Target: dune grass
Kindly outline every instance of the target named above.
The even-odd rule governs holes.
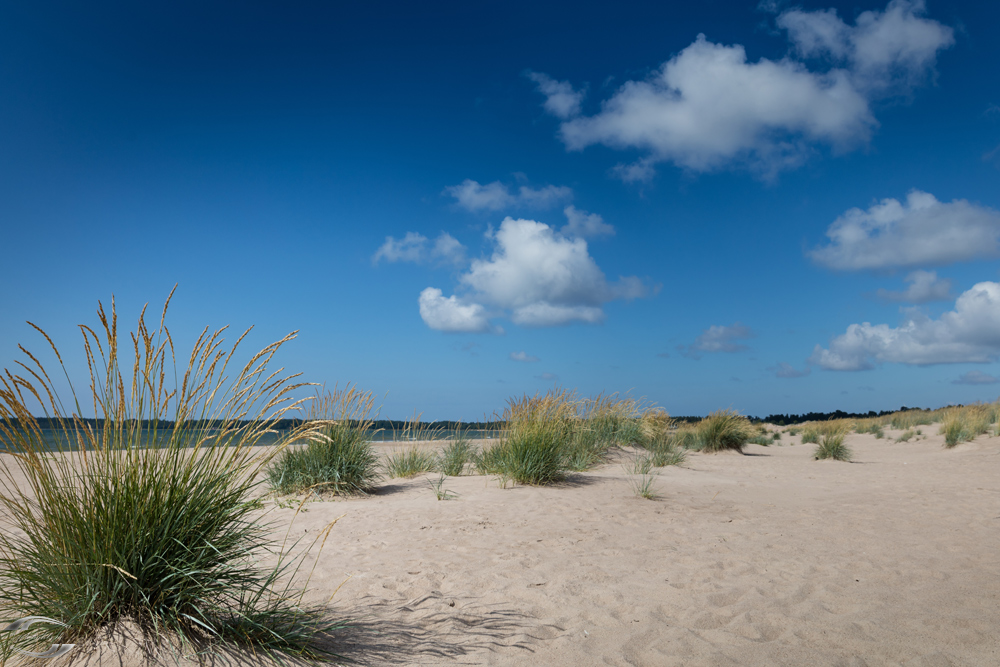
[[[380,478],[378,458],[370,442],[372,432],[374,399],[370,392],[363,392],[349,385],[343,390],[319,393],[311,404],[310,415],[315,431],[305,446],[285,449],[267,469],[268,482],[274,492],[284,495],[312,490],[317,492],[330,491],[336,494],[364,494],[373,490]]]
[[[997,404],[978,404],[959,408],[953,408],[944,412],[939,432],[945,435],[945,444],[946,448],[952,448],[962,442],[970,441],[980,435],[989,433],[991,424],[997,422],[998,408]]]
[[[742,452],[745,445],[756,433],[748,418],[732,410],[721,410],[712,413],[698,424],[697,431],[702,444],[702,451],[709,452],[717,452],[731,450]]]
[[[567,392],[553,390],[545,395],[509,400],[501,419],[503,423],[496,443],[484,449],[475,464],[484,473],[497,475],[505,487],[508,482],[530,485],[543,485],[561,481],[568,470],[567,446],[572,442],[576,406]]]
[[[839,430],[831,430],[822,435],[821,439],[814,454],[814,459],[818,460],[829,459],[846,462],[851,461],[852,451],[843,443],[848,429],[844,428]]]
[[[651,500],[658,498],[654,485],[656,474],[654,470],[655,465],[651,455],[645,454],[630,458],[622,465],[627,475],[631,487],[636,497]]]
[[[177,387],[167,383],[177,377],[173,341],[165,325],[168,297],[158,330],[149,331],[141,313],[130,346],[120,349],[114,301],[109,316],[98,306],[99,327],[81,326],[90,381],[88,394],[77,396],[56,345],[40,328],[69,384],[72,409],[66,409],[45,367],[29,352],[18,373],[7,371],[0,380],[0,443],[9,454],[0,465],[0,512],[5,524],[0,534],[0,619],[39,615],[61,620],[67,627],[39,624],[7,641],[5,650],[53,642],[87,644],[101,630],[129,622],[140,630],[147,652],[178,639],[183,646],[213,651],[219,642],[270,656],[318,661],[333,657],[319,642],[335,627],[323,607],[302,605],[304,590],[291,587],[300,563],[270,538],[270,526],[258,519],[257,476],[290,439],[311,435],[306,426],[280,439],[277,447],[253,448],[280,418],[301,405],[290,394],[303,385],[267,367],[292,334],[263,349],[241,368],[230,366],[248,329],[229,350],[223,346],[225,328],[198,337]],[[55,443],[45,440],[34,411],[56,420]],[[278,555],[276,566],[265,569],[256,563],[265,554]],[[102,420],[96,423],[81,420],[81,402]]]
[[[393,451],[387,458],[384,465],[386,473],[390,478],[411,478],[419,474],[436,471],[438,467],[438,460],[434,452],[415,447]]]
[[[885,437],[884,429],[885,423],[885,418],[858,419],[855,423],[855,432],[862,434],[868,433],[874,435],[877,439],[881,439]]]
[[[438,460],[438,468],[445,476],[459,476],[463,474],[467,465],[474,460],[475,449],[467,438],[462,433],[458,433],[453,441],[448,444],[442,451]]]
[[[898,443],[902,443],[907,442],[916,436],[915,430],[910,429],[910,430],[905,431],[896,438],[895,438],[894,442]]]

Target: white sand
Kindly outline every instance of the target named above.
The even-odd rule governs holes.
[[[610,464],[555,488],[500,488],[492,477],[447,478],[444,486],[459,496],[438,502],[428,483],[435,475],[385,482],[376,496],[307,504],[292,524],[291,535],[310,538],[335,517],[345,515],[332,530],[313,575],[307,600],[327,599],[351,574],[332,601],[334,612],[357,620],[357,628],[340,632],[338,648],[343,654],[368,664],[585,666],[590,665],[780,665],[905,666],[1000,665],[1000,438],[981,438],[946,451],[938,434],[917,442],[893,443],[889,437],[850,435],[855,462],[812,461],[813,446],[784,435],[784,446],[747,446],[747,454],[690,455],[685,466],[660,469],[656,484],[661,497],[653,502],[635,497],[620,464]],[[284,532],[295,510],[275,509],[269,515]]]

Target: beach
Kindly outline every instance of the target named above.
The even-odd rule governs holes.
[[[621,464],[611,463],[589,473],[573,474],[564,486],[500,488],[494,477],[447,478],[443,486],[458,496],[439,502],[429,484],[437,475],[386,481],[375,496],[308,504],[295,518],[292,534],[309,535],[344,514],[331,532],[311,581],[315,600],[338,591],[331,605],[339,613],[362,620],[360,632],[343,631],[341,650],[346,656],[373,664],[598,665],[887,665],[926,666],[999,664],[1000,655],[1000,438],[981,438],[946,451],[941,436],[894,444],[892,430],[885,439],[851,433],[852,463],[812,460],[814,446],[785,435],[784,446],[747,445],[745,453],[690,454],[684,466],[659,469],[656,501],[636,498]],[[294,509],[276,509],[273,516],[287,527]]]
[[[744,453],[689,453],[685,464],[657,469],[654,501],[636,497],[623,464],[630,451],[588,473],[571,473],[564,484],[542,487],[500,485],[494,476],[445,477],[449,500],[438,500],[432,486],[439,474],[384,480],[373,495],[296,503],[265,500],[261,518],[272,523],[276,538],[307,545],[338,516],[317,560],[305,558],[300,577],[312,573],[305,603],[330,601],[330,611],[350,625],[336,633],[331,647],[346,658],[368,665],[616,665],[680,666],[764,665],[925,666],[1000,664],[1000,438],[983,436],[946,450],[935,426],[927,426],[925,439],[894,443],[895,430],[878,440],[868,433],[847,436],[854,462],[812,460],[815,447],[785,433],[781,445],[747,445]],[[93,656],[85,664],[140,665],[134,653]],[[70,654],[50,664],[79,664],[84,656]],[[393,444],[378,444],[379,454],[389,454]]]

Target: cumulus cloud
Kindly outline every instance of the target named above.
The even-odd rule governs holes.
[[[443,231],[435,240],[433,244],[428,248],[428,238],[416,232],[408,232],[400,241],[389,235],[383,244],[372,257],[373,264],[377,264],[381,259],[390,262],[403,262],[424,263],[430,261],[452,264],[462,264],[465,260],[465,248],[459,241]]]
[[[691,170],[703,172],[743,163],[766,178],[802,163],[818,144],[829,146],[840,153],[866,143],[877,125],[870,102],[887,95],[906,93],[933,69],[938,51],[953,44],[952,28],[923,17],[924,7],[921,1],[892,0],[884,12],[863,12],[853,26],[843,22],[833,10],[819,11],[788,10],[776,18],[779,26],[788,32],[793,52],[800,57],[823,59],[814,70],[791,56],[778,60],[748,61],[744,46],[712,43],[703,35],[662,65],[646,80],[625,82],[592,116],[580,115],[578,95],[569,83],[544,79],[550,87],[545,108],[561,120],[560,136],[570,151],[600,144],[616,149],[638,149],[647,155],[632,165],[619,165],[615,171],[626,181],[649,180],[655,163],[667,161]]]
[[[866,210],[852,208],[835,220],[826,232],[830,244],[811,251],[809,255],[815,261],[830,268],[842,270],[872,270],[889,268],[940,265],[1000,255],[1000,211],[961,199],[943,203],[930,194],[916,189],[909,192],[905,204],[893,198],[884,199]]]
[[[506,217],[492,237],[496,247],[490,258],[473,260],[469,270],[459,280],[487,302],[511,312],[511,318],[516,324],[532,327],[556,326],[573,322],[598,323],[604,320],[603,304],[616,299],[633,299],[645,295],[647,291],[641,280],[635,277],[622,278],[611,284],[589,254],[586,241],[581,238],[570,238],[554,232],[548,225],[536,221]]]
[[[575,91],[569,82],[555,80],[543,73],[529,71],[525,75],[537,84],[537,90],[547,97],[543,105],[547,112],[559,118],[565,119],[570,118],[580,113],[584,92],[580,91]]]
[[[498,180],[484,185],[472,179],[466,179],[461,184],[444,188],[444,193],[454,198],[459,206],[473,212],[523,208],[542,209],[549,208],[572,198],[573,193],[570,187],[549,185],[541,188],[533,188],[529,186],[520,186],[516,193],[512,193],[508,187]]]
[[[826,370],[853,371],[869,369],[883,362],[923,365],[947,363],[983,363],[995,361],[1000,355],[1000,282],[981,282],[959,296],[952,311],[945,312],[939,319],[933,319],[914,311],[909,311],[909,319],[896,328],[885,324],[873,325],[867,322],[849,325],[845,333],[832,338],[827,350],[817,345],[808,361]]]
[[[558,377],[556,374],[545,372],[535,378],[545,381],[557,381]]]
[[[775,377],[789,379],[803,377],[809,375],[811,369],[807,368],[801,371],[796,369],[788,363],[780,362],[775,366],[767,369],[774,371]]]
[[[840,19],[835,9],[812,11],[793,9],[783,12],[777,19],[778,26],[786,30],[797,52],[803,57],[828,59],[849,67],[855,87],[868,91],[905,93],[922,81],[933,68],[938,51],[954,44],[953,30],[936,21],[924,18],[926,7],[923,0],[891,0],[884,11],[865,11],[858,15],[852,27]]]
[[[692,345],[686,346],[681,345],[677,348],[686,356],[699,359],[701,351],[710,353],[721,352],[732,353],[749,350],[748,346],[738,342],[755,337],[755,333],[749,328],[738,322],[731,326],[713,325],[701,333]]]
[[[431,329],[447,332],[477,333],[498,332],[490,323],[485,308],[480,304],[463,302],[453,295],[446,298],[440,289],[429,287],[422,291],[419,297],[419,311],[422,319]]]
[[[975,370],[971,370],[950,383],[957,385],[985,385],[999,383],[1000,379],[988,374]]]
[[[539,362],[541,360],[537,357],[532,355],[528,355],[525,351],[521,351],[517,352],[511,352],[509,355],[509,359],[513,361],[529,363]]]
[[[904,281],[910,284],[905,291],[891,291],[880,288],[876,293],[877,297],[883,301],[919,304],[935,301],[944,301],[952,299],[951,290],[951,281],[947,279],[940,279],[934,271],[917,270],[907,275]]]
[[[491,257],[473,260],[469,268],[458,280],[466,295],[445,298],[440,289],[428,288],[420,296],[421,315],[429,327],[445,331],[491,331],[486,306],[494,308],[494,316],[506,315],[516,324],[527,327],[548,327],[580,322],[594,324],[604,322],[603,304],[615,300],[630,300],[646,296],[651,290],[636,276],[619,277],[617,281],[609,282],[589,253],[586,240],[578,236],[567,236],[539,221],[506,217],[497,230],[488,232],[487,237],[495,244]]]
[[[595,237],[615,234],[614,227],[604,222],[602,216],[577,209],[570,204],[564,210],[568,223],[560,229],[561,233],[566,236],[589,237]]]

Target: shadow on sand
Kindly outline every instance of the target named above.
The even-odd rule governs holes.
[[[344,618],[342,626],[317,641],[317,647],[336,655],[323,663],[329,665],[353,664],[373,667],[423,663],[482,664],[483,654],[502,648],[533,652],[533,645],[563,635],[563,628],[538,623],[534,618],[503,606],[453,599],[435,591],[425,597],[405,602],[368,598],[359,599],[349,608],[337,607],[334,618]],[[54,667],[71,664],[82,667],[137,667],[144,666],[261,667],[282,664],[249,648],[236,645],[202,642],[183,651],[178,641],[165,641],[155,647],[134,624],[120,623],[113,628],[100,631],[97,637],[58,660],[32,663]],[[317,664],[282,655],[284,665],[299,667]]]

